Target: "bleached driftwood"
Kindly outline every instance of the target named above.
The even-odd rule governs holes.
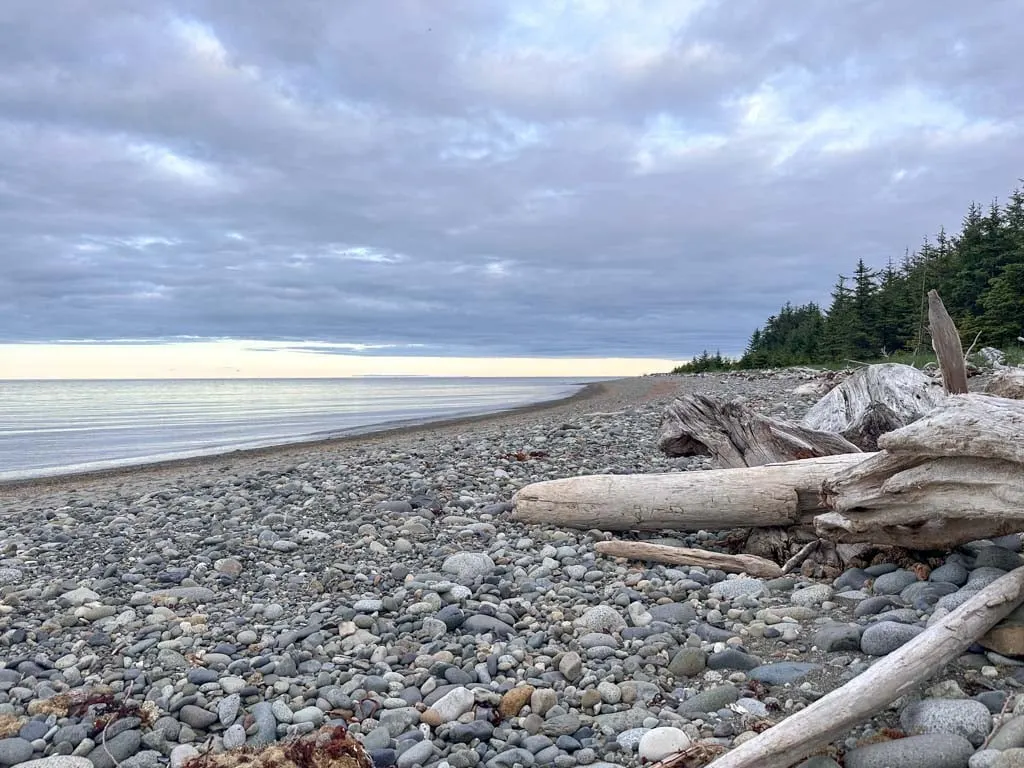
[[[671,456],[710,455],[716,464],[723,468],[746,467],[837,454],[859,452],[858,447],[837,434],[808,428],[796,423],[770,418],[756,412],[740,402],[721,402],[702,394],[689,394],[670,403],[663,414],[659,430],[658,446],[663,452]]]
[[[580,529],[596,529],[610,531],[671,529],[689,531],[782,526],[809,523],[814,514],[823,511],[820,501],[820,489],[823,482],[841,470],[865,461],[872,454],[848,453],[756,467],[687,472],[622,475],[589,475],[539,482],[525,486],[515,494],[513,518],[525,523],[548,524]]]
[[[882,451],[824,481],[824,501],[833,511],[816,517],[814,523],[818,535],[836,542],[867,542],[921,549],[944,548],[972,540],[1024,531],[1024,402],[975,394],[947,398],[945,405],[921,420],[879,438]]]
[[[997,370],[984,389],[985,393],[1004,398],[1024,400],[1024,368],[1006,367]]]
[[[948,313],[937,291],[933,289],[927,293],[929,328],[932,339],[932,345],[937,357],[946,394],[963,394],[968,392],[968,385],[965,358],[960,338],[954,322]]]
[[[873,450],[879,435],[914,422],[943,402],[944,394],[926,374],[911,366],[891,363],[863,367],[833,389],[809,410],[800,423],[809,429],[840,434],[864,450]]]
[[[1017,568],[980,590],[962,605],[912,640],[876,663],[849,682],[712,762],[708,768],[789,768],[826,746],[857,723],[875,714],[889,703],[911,691],[954,659],[1024,600],[1024,568]]]
[[[696,566],[719,569],[731,573],[746,573],[752,576],[764,578],[774,578],[783,575],[782,569],[777,563],[752,555],[733,555],[697,549],[669,546],[645,542],[616,540],[595,543],[595,549],[598,553],[613,557],[652,561],[669,564]]]

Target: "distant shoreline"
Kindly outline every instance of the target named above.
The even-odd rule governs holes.
[[[595,398],[608,391],[612,384],[629,379],[611,379],[604,381],[578,384],[579,390],[569,395],[517,406],[468,415],[420,419],[409,421],[389,421],[348,429],[330,436],[281,443],[251,448],[236,448],[212,453],[158,461],[144,461],[120,464],[113,467],[0,480],[0,491],[40,488],[52,488],[143,473],[156,473],[167,470],[207,467],[229,460],[278,456],[363,441],[384,441],[390,438],[413,435],[420,433],[428,434],[439,429],[482,423],[507,417],[521,416]]]

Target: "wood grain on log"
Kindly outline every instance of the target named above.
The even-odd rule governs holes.
[[[1017,606],[1024,598],[1024,568],[1018,568],[985,587],[959,607],[909,642],[880,660],[849,682],[712,762],[708,768],[789,768],[826,746],[857,723],[868,718],[899,697],[908,693],[939,671]]]
[[[859,448],[839,435],[764,416],[737,402],[721,402],[702,394],[691,394],[675,400],[667,406],[660,425],[658,443],[660,450],[671,456],[710,455],[715,463],[722,468],[746,467],[837,454],[859,452]]]
[[[732,555],[699,549],[676,547],[637,541],[617,541],[601,541],[595,544],[595,551],[608,556],[650,561],[671,564],[696,566],[719,569],[729,573],[743,573],[762,578],[774,578],[782,575],[782,569],[777,563],[756,556],[742,554]]]
[[[525,486],[515,494],[513,519],[528,523],[610,531],[671,529],[689,531],[810,524],[814,514],[824,510],[819,501],[819,490],[824,480],[869,458],[872,454],[854,453],[821,457],[758,467],[686,472],[627,475],[589,475],[539,482]]]
[[[917,420],[943,402],[944,394],[923,371],[906,365],[889,363],[868,366],[857,371],[810,408],[800,424],[810,429],[841,434],[864,450],[874,450],[879,435],[899,428]]]
[[[927,294],[929,327],[932,340],[932,345],[937,357],[945,390],[949,394],[963,394],[968,392],[967,372],[962,344],[957,330],[937,291],[931,289]]]

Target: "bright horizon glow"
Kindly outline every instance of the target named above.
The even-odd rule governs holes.
[[[645,358],[484,358],[425,356],[377,356],[326,353],[301,347],[331,347],[325,344],[232,340],[178,341],[163,343],[44,343],[0,344],[0,380],[59,379],[194,379],[217,378],[341,378],[372,375],[391,376],[486,377],[625,377],[670,371],[679,361]]]

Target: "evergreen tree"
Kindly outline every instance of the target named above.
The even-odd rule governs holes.
[[[832,291],[830,307],[827,312],[822,349],[824,359],[828,361],[838,361],[848,359],[853,351],[852,339],[854,330],[853,290],[846,286],[846,277],[840,276]]]

